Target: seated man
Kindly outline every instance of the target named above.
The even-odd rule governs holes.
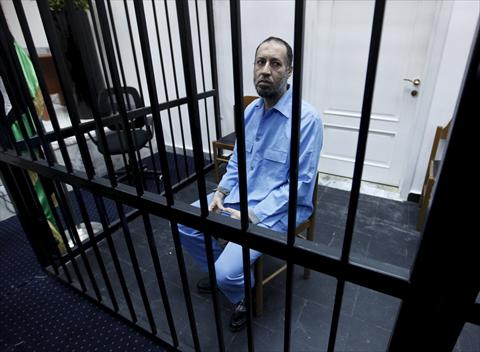
[[[260,98],[251,103],[245,110],[246,161],[248,185],[248,211],[250,222],[280,232],[286,232],[288,223],[289,175],[292,100],[292,92],[287,82],[292,73],[292,49],[283,39],[271,37],[265,40],[257,47],[254,66],[254,83]],[[323,127],[320,117],[313,107],[302,101],[299,160],[297,218],[297,225],[309,218],[313,208],[312,199],[318,163],[323,137]],[[247,316],[244,301],[244,281],[241,246],[230,241],[222,251],[217,241],[213,241],[217,286],[236,307],[229,323],[233,331],[239,330],[245,325]],[[215,193],[208,196],[209,210],[222,213],[240,219],[240,202],[237,157],[237,148],[235,147],[225,173]],[[199,263],[205,271],[208,271],[203,233],[185,226],[179,226],[183,246]],[[197,285],[201,292],[211,292],[208,277],[199,281]],[[262,253],[250,249],[250,264],[254,263]],[[197,207],[199,202],[194,203]]]

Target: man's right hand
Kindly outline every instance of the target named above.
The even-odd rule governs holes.
[[[224,210],[223,201],[223,200],[225,196],[223,193],[217,190],[215,193],[211,202],[209,205],[208,210],[210,211],[214,211],[215,213],[219,213]]]

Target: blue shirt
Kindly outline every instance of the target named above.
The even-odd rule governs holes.
[[[264,98],[257,99],[245,109],[245,120],[247,183],[248,206],[250,217],[266,227],[281,231],[287,231],[288,222],[289,177],[292,98],[292,91],[290,87],[273,107],[264,112]],[[320,116],[310,104],[302,101],[301,117],[298,183],[297,225],[309,218],[313,208],[312,199],[319,158],[323,140],[323,126]],[[238,205],[240,201],[238,176],[237,149],[236,144],[233,153],[227,166],[226,172],[219,184],[218,189],[227,195],[224,200],[224,204]]]

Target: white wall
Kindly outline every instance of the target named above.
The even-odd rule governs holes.
[[[476,25],[479,18],[480,10],[480,2],[468,0],[454,1],[451,15],[436,82],[430,106],[427,112],[428,117],[424,134],[421,139],[421,149],[417,160],[414,177],[409,193],[421,193],[427,165],[436,128],[438,125],[445,126],[452,117],[454,113],[464,75]]]
[[[407,171],[410,175],[403,187],[403,194],[420,192],[436,125],[444,125],[451,117],[454,111],[475,27],[479,14],[479,1],[459,0],[451,3],[452,9],[447,18],[439,19],[447,21],[445,33],[435,33],[439,36],[447,36],[445,40],[439,38],[444,48],[438,51],[442,53],[432,81],[431,97],[424,109],[425,122],[412,141],[418,146],[413,150],[412,161]],[[283,38],[293,46],[294,2],[283,0],[241,1],[243,79],[245,95],[256,95],[253,83],[253,64],[255,48],[264,39],[272,35]],[[223,133],[234,131],[233,110],[234,103],[229,1],[214,1],[214,13],[220,100]],[[119,35],[123,64],[127,68],[125,74],[130,85],[137,86],[137,81],[134,69],[123,1],[113,0],[112,3]],[[162,51],[166,69],[165,79],[168,83],[169,101],[176,96],[173,80],[173,70],[169,52],[163,2],[155,0],[159,18]],[[166,100],[162,83],[164,78],[161,73],[154,24],[153,11],[149,1],[145,5],[158,93],[161,102]],[[185,90],[175,5],[174,1],[168,1],[174,48],[174,59],[181,98],[185,95]],[[39,15],[36,3],[32,1],[22,1],[37,45],[42,47],[48,46]],[[211,86],[205,1],[199,1],[200,15],[200,25],[207,91]],[[304,61],[304,96],[306,100],[317,93],[315,86],[315,66],[325,61],[325,57],[319,57],[317,61],[310,60]],[[319,29],[328,19],[328,14],[309,11],[311,2],[307,2],[306,31],[305,44],[313,45],[309,39],[308,28],[311,32],[317,24]],[[196,19],[194,15],[194,2],[189,0],[190,6],[196,64],[197,84],[199,92],[203,91],[200,69]],[[4,10],[11,30],[19,42],[23,43],[11,0],[2,0],[1,3]],[[173,108],[172,113],[175,144],[181,146],[181,139],[178,110]],[[182,109],[183,123],[187,148],[191,148],[187,110],[185,105]],[[203,102],[200,107],[204,151],[208,151],[210,143],[207,142]],[[209,115],[210,136],[214,139],[213,105],[210,98],[207,108]],[[167,114],[162,112],[162,123],[167,144],[171,144]],[[132,0],[128,2],[132,27],[136,27],[133,4]],[[144,73],[141,73],[141,82],[148,103],[148,97]],[[142,58],[138,39],[135,44],[138,57]],[[140,59],[140,71],[144,70]]]
[[[162,52],[165,68],[165,78],[162,74],[154,19],[152,2],[144,2],[147,25],[154,69],[154,77],[157,84],[157,94],[160,103],[167,101],[165,90],[163,85],[164,79],[167,83],[168,101],[176,99],[177,94],[174,82],[174,71],[176,74],[178,89],[178,97],[182,98],[186,96],[178,26],[175,1],[167,1],[173,46],[173,61],[176,65],[174,70],[169,47],[168,32],[163,0],[155,0]],[[135,70],[132,45],[130,41],[127,20],[127,16],[123,0],[111,0],[112,10],[115,21],[115,26],[119,42],[122,63],[124,67],[125,80],[130,87],[142,88],[146,105],[150,103],[138,33],[133,0],[127,1],[128,10],[134,39],[134,45],[139,67],[140,85]],[[162,123],[166,145],[171,145],[174,138],[177,147],[181,146],[184,137],[186,149],[191,150],[192,146],[187,106],[183,105],[180,110],[184,134],[182,138],[180,123],[180,114],[177,108],[171,110],[172,126],[170,126],[167,110],[161,113]],[[205,85],[205,91],[212,90],[206,10],[206,0],[198,0],[201,44],[202,48]],[[36,2],[29,0],[22,1],[36,47],[48,48],[48,43]],[[215,139],[215,129],[213,99],[208,98],[206,108],[202,100],[199,104],[203,149],[207,153],[211,145],[211,140]],[[195,1],[189,0],[192,34],[192,40],[196,67],[197,89],[199,93],[204,91],[200,62],[200,56],[197,23],[195,11]],[[6,15],[10,30],[21,46],[26,47],[13,4],[12,0],[1,0],[1,5]],[[208,115],[210,142],[207,137],[206,114]],[[170,133],[170,127],[173,133],[173,140]]]

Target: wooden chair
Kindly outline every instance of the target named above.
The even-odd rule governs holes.
[[[438,149],[442,141],[447,139],[448,133],[450,127],[451,121],[444,127],[438,126],[435,135],[427,167],[426,175],[422,189],[422,193],[419,202],[420,209],[418,218],[417,223],[417,230],[420,231],[423,227],[425,220],[426,215],[429,207],[431,194],[436,178],[440,161],[438,154]]]
[[[263,286],[270,282],[274,278],[285,270],[287,266],[284,265],[264,278],[263,265],[264,257],[263,255],[254,263],[254,270],[255,284],[254,288],[255,306],[255,310],[254,312],[256,316],[260,316],[263,312]],[[318,181],[319,175],[317,172],[312,202],[313,206],[313,210],[312,213],[308,219],[297,227],[295,231],[296,236],[311,241],[313,241],[315,237],[315,219],[317,207]],[[308,279],[310,276],[310,269],[304,267],[304,279]],[[305,231],[306,236],[302,235]]]
[[[213,149],[214,163],[215,175],[217,184],[220,181],[219,168],[221,161],[226,163],[229,161],[231,154],[225,154],[224,151],[226,150],[233,151],[236,139],[235,132],[233,132],[219,139],[212,142]],[[244,96],[243,100],[244,104],[244,107],[248,106],[251,102],[258,98],[257,96]]]

